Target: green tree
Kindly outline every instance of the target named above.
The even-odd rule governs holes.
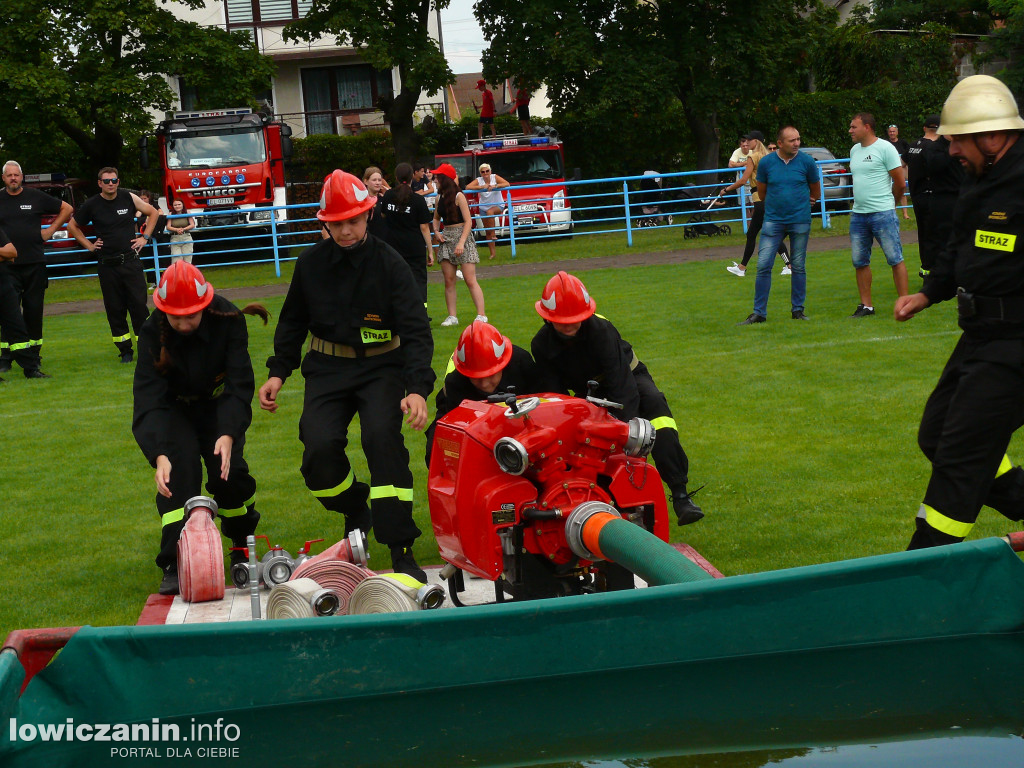
[[[379,70],[398,68],[401,84],[398,93],[383,97],[379,105],[391,127],[397,161],[412,161],[417,153],[417,137],[413,123],[413,114],[422,89],[432,95],[454,81],[454,77],[436,42],[428,33],[429,13],[448,6],[448,0],[393,0],[385,3],[378,0],[313,0],[312,7],[303,19],[288,25],[284,32],[285,39],[312,41],[324,35],[334,36],[338,45],[356,47],[364,60]]]
[[[824,26],[834,23],[835,13],[813,0],[782,0],[770,3],[753,0],[646,0],[478,0],[475,11],[489,45],[483,55],[484,73],[491,80],[512,76],[545,83],[556,115],[610,107],[610,114],[638,115],[651,120],[664,113],[669,100],[677,102],[694,144],[698,170],[721,166],[719,138],[723,115],[731,127],[737,116],[749,114],[752,102],[803,88],[809,79],[809,57]]]
[[[894,30],[917,31],[926,24],[938,24],[957,33],[983,35],[988,33],[992,25],[993,17],[989,5],[989,0],[874,0],[871,5],[871,21],[874,28],[881,30]]]
[[[1001,22],[993,31],[989,39],[989,50],[984,58],[989,59],[997,57],[1007,60],[1009,64],[999,73],[999,77],[1003,80],[1015,95],[1019,103],[1024,99],[1024,3],[1019,0],[989,0],[990,11]]]
[[[268,86],[272,72],[272,62],[259,54],[247,36],[180,20],[154,0],[56,0],[47,4],[28,0],[0,0],[0,16],[8,25],[8,33],[0,38],[0,92],[6,107],[0,115],[0,135],[6,148],[58,133],[69,138],[83,154],[85,168],[90,171],[120,162],[125,137],[139,136],[152,128],[151,110],[161,111],[171,108],[173,94],[163,75],[167,73],[182,76],[220,106],[251,101],[254,93]],[[204,0],[181,0],[192,7],[200,7]]]

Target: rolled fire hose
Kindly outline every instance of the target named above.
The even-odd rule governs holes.
[[[181,532],[177,545],[178,574],[181,598],[187,602],[200,602],[223,599],[225,592],[225,576],[221,535],[214,522],[219,507],[212,499],[204,496],[195,496],[184,504],[185,525]]]
[[[413,611],[423,609],[435,609],[441,607],[446,597],[444,589],[437,585],[427,585],[406,574],[390,573],[372,576],[361,582],[352,594],[348,607],[348,612],[353,615]]]
[[[316,555],[306,559],[292,572],[291,580],[307,577],[307,569],[326,561],[341,560],[366,567],[368,562],[368,556],[365,539],[365,534],[357,528],[345,538]]]
[[[349,600],[354,591],[363,580],[375,575],[373,571],[343,560],[331,559],[314,563],[307,568],[302,569],[301,577],[311,579],[323,588],[329,590],[339,598],[339,607],[336,613],[340,615],[348,613]],[[310,561],[302,565],[307,565]]]
[[[322,587],[311,579],[301,578],[274,586],[270,593],[267,604],[267,619],[306,618],[335,615],[340,607],[340,601],[335,593]]]
[[[613,507],[602,502],[592,501],[578,505],[566,519],[565,534],[570,547],[577,556],[590,560],[604,560],[616,563],[639,576],[653,586],[700,581],[713,577],[673,547],[642,527],[623,519]]]

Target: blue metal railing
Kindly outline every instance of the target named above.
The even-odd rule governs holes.
[[[736,169],[725,168],[708,171],[692,171],[660,174],[659,189],[639,189],[641,181],[651,176],[631,176],[520,185],[502,190],[504,206],[491,227],[485,226],[479,211],[472,205],[478,244],[482,244],[490,231],[495,232],[497,243],[508,246],[514,259],[520,249],[535,240],[604,234],[624,234],[626,247],[633,247],[637,232],[647,229],[681,229],[684,239],[731,233],[734,227],[745,233],[748,229],[752,205],[747,187],[742,187],[729,197],[719,197],[720,190],[736,177]],[[274,212],[264,227],[243,226],[204,229],[193,245],[198,264],[204,267],[273,262],[277,276],[281,276],[281,263],[297,258],[299,248],[320,239],[320,223],[315,217],[317,202],[254,209]],[[823,193],[812,215],[821,220],[822,228],[830,228],[833,216],[848,213],[853,201],[850,177],[846,159],[816,162]],[[95,258],[83,248],[49,250],[48,259],[62,253],[61,264],[50,263],[53,280],[95,275]],[[140,255],[157,280],[162,268],[171,262],[168,243],[152,241]],[[188,214],[200,221],[203,217],[224,215],[223,211]],[[287,221],[280,221],[276,211],[286,210]],[[564,189],[564,197],[553,196]]]

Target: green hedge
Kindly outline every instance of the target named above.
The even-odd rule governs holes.
[[[293,140],[294,152],[289,168],[290,176],[289,181],[295,182],[310,181],[321,181],[335,169],[342,169],[361,177],[365,168],[372,166],[380,167],[388,178],[392,178],[395,165],[395,156],[390,132],[373,130],[353,136],[342,136],[331,134],[315,134]]]

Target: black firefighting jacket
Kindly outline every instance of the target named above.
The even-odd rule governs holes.
[[[237,313],[235,305],[221,296],[215,295],[196,331],[188,336],[173,332],[161,310],[154,310],[141,329],[138,341],[138,356],[134,379],[134,410],[132,430],[136,440],[151,465],[155,465],[157,456],[168,453],[175,440],[177,412],[184,405],[211,408],[216,435],[229,435],[237,441],[244,435],[252,419],[251,404],[255,389],[254,375],[248,349],[248,333],[245,316],[221,317],[212,312]],[[158,372],[155,365],[160,356],[162,329],[172,366],[165,374]]]

